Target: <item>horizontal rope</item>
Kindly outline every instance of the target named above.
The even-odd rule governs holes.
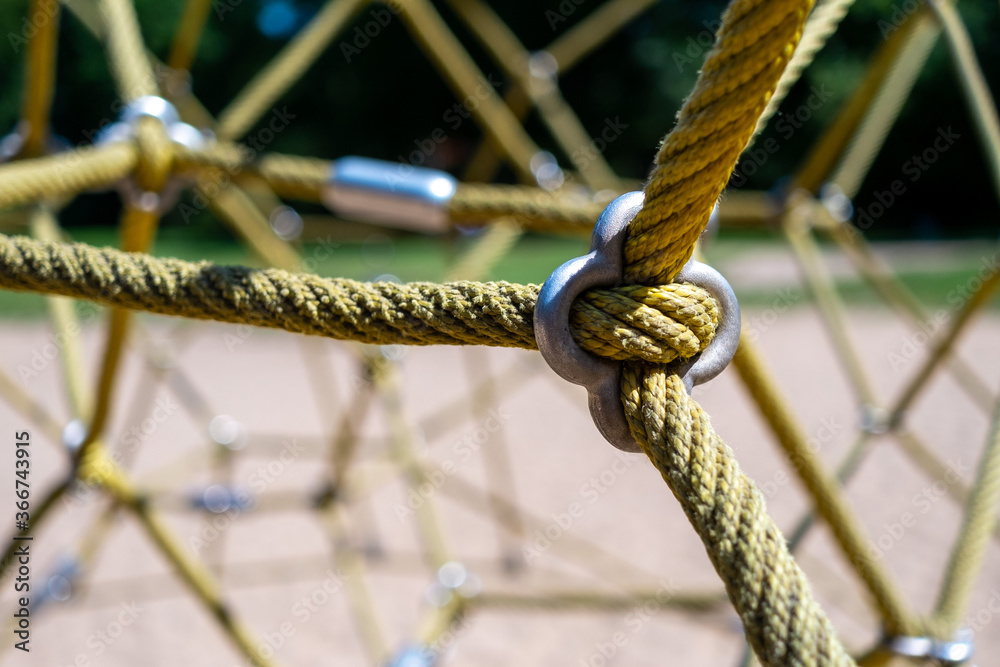
[[[138,162],[138,151],[136,145],[130,141],[99,146],[87,146],[54,155],[23,161],[18,161],[0,164],[0,210],[43,200],[51,200],[73,195],[86,190],[107,187],[124,178],[134,171]]]
[[[472,226],[487,224],[499,217],[512,216],[532,231],[578,235],[588,235],[608,202],[596,203],[585,197],[573,197],[533,187],[461,183],[448,206],[450,217],[461,225]]]
[[[153,313],[259,326],[370,344],[447,345],[482,345],[536,349],[532,317],[540,286],[499,282],[407,283],[367,283],[284,271],[188,262],[84,245],[42,242],[26,237],[0,235],[0,287],[68,296]],[[657,287],[628,286],[587,292],[575,304],[570,317],[574,336],[583,349],[613,359],[637,359],[664,363],[694,355],[708,344],[718,323],[718,306],[705,290],[685,283]]]
[[[526,228],[534,231],[576,235],[588,235],[607,202],[595,203],[585,197],[573,197],[533,187],[460,183],[448,206],[449,217],[457,224],[465,226],[482,226],[504,217],[513,217]],[[221,170],[234,180],[261,179],[280,197],[308,201],[319,202],[329,179],[333,163],[328,160],[272,153],[259,157],[242,145],[221,144],[208,149],[194,150],[180,146],[175,147],[177,174],[194,177],[212,169]]]
[[[177,175],[193,178],[204,177],[215,181],[260,179],[278,196],[289,199],[317,202],[321,201],[322,193],[330,177],[331,161],[308,157],[270,153],[258,156],[244,145],[236,144],[219,144],[207,149],[194,150],[180,145],[175,146],[175,166]],[[213,170],[221,173],[212,174]]]

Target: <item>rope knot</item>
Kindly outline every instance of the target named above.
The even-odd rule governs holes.
[[[705,349],[715,334],[719,323],[719,307],[715,298],[703,288],[682,282],[658,286],[631,285],[585,292],[574,304],[570,318],[573,339],[586,351],[615,360],[638,360],[656,363],[664,363],[690,358]]]
[[[137,120],[135,127],[135,140],[139,149],[139,159],[135,174],[136,183],[143,191],[158,193],[164,189],[171,175],[174,159],[174,143],[168,134],[168,129],[159,119],[148,116],[143,116]]]

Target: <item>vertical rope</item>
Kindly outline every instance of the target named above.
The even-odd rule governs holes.
[[[633,435],[670,487],[702,541],[744,625],[747,638],[763,666],[850,666],[855,664],[837,638],[834,629],[813,599],[809,583],[786,548],[783,536],[767,514],[762,494],[740,469],[733,454],[712,429],[707,415],[688,395],[680,377],[661,366],[625,364],[621,393]]]
[[[29,9],[29,17],[33,22],[36,17],[47,17],[43,24],[36,28],[36,32],[27,44],[25,96],[23,102],[21,116],[28,126],[21,154],[25,157],[34,157],[44,154],[49,137],[49,119],[55,84],[60,8],[58,0],[32,0]]]
[[[668,283],[689,259],[698,238],[739,157],[746,146],[800,38],[812,4],[811,0],[736,0],[726,9],[716,45],[709,54],[691,96],[684,103],[674,129],[666,136],[656,156],[653,170],[645,187],[646,203],[631,224],[625,247],[626,281],[641,283]]]

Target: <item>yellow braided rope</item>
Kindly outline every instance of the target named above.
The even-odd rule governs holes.
[[[623,375],[623,398],[632,434],[671,488],[703,542],[743,622],[748,640],[763,665],[828,666],[849,666],[854,664],[837,638],[833,628],[812,597],[808,582],[788,551],[783,536],[767,514],[763,497],[754,484],[742,473],[733,454],[712,429],[709,418],[689,396],[680,377],[661,366],[626,364]]]
[[[60,244],[0,235],[0,287],[71,296],[114,306],[176,316],[255,325],[372,344],[471,344],[535,349],[533,314],[539,286],[504,283],[370,283],[290,273],[280,270],[217,266],[207,262],[194,263],[79,244]],[[588,292],[576,304],[571,317],[577,341],[588,351],[614,359],[640,359],[664,363],[698,353],[712,339],[718,319],[717,303],[703,289],[689,285],[675,284],[655,288],[629,286]]]
[[[57,3],[40,0],[32,0],[29,10],[29,16],[43,16],[50,13],[50,18],[37,28],[34,37],[28,41],[26,57],[26,78],[34,84],[27,88],[22,105],[21,117],[27,124],[21,155],[25,157],[32,157],[44,154],[49,137],[49,118],[54,92],[60,7]]]
[[[156,95],[158,91],[157,83],[147,58],[134,8],[130,0],[100,0],[99,6],[104,24],[104,36],[110,62],[121,100],[127,102],[145,96]]]
[[[135,170],[139,158],[135,143],[124,142],[94,147],[86,146],[67,152],[31,160],[0,164],[0,210],[44,200],[50,200],[96,188],[107,187],[126,177]]]
[[[656,156],[654,169],[645,187],[646,203],[631,225],[625,247],[626,281],[649,284],[668,283],[690,258],[694,246],[739,157],[753,133],[758,119],[763,112],[799,39],[813,3],[809,0],[735,0],[725,12],[717,43],[708,56],[694,90],[679,113],[676,127],[664,140]]]
[[[702,541],[743,622],[748,641],[763,665],[854,665],[829,622],[812,597],[810,587],[765,508],[761,494],[739,468],[732,453],[713,431],[707,416],[689,396],[677,372],[661,365],[626,363],[622,377],[622,398],[632,434],[674,493]],[[694,91],[679,114],[678,124],[662,143],[646,191],[646,204],[631,223],[625,247],[625,280],[658,284],[669,282],[686,262],[742,150],[746,146],[800,36],[812,3],[807,0],[735,0],[725,12],[718,43],[709,55]]]

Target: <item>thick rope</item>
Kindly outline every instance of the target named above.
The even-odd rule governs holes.
[[[172,70],[183,71],[188,71],[193,63],[208,18],[213,7],[213,0],[187,0],[177,30],[175,31],[170,53],[167,64]]]
[[[126,103],[141,97],[158,94],[158,87],[147,57],[134,7],[130,0],[100,0],[99,5],[104,25],[103,36],[120,98]]]
[[[585,197],[575,197],[530,187],[462,183],[448,205],[449,216],[462,225],[477,226],[488,224],[499,217],[513,217],[534,231],[576,235],[590,234],[596,221],[607,202],[597,204]]]
[[[809,444],[809,439],[796,421],[753,344],[741,343],[734,359],[734,364],[751,396],[774,433],[779,444],[814,501],[816,509],[830,527],[832,533],[851,566],[865,583],[872,596],[887,631],[894,635],[917,635],[923,630],[906,608],[904,598],[880,561],[870,558],[867,538],[842,494],[836,478],[826,472],[821,461]]]
[[[484,226],[501,218],[514,217],[525,227],[535,231],[575,235],[589,235],[597,219],[607,202],[595,202],[586,197],[552,192],[535,187],[461,183],[448,205],[448,213],[453,221],[464,226]],[[222,170],[235,180],[261,179],[278,195],[285,198],[318,202],[329,180],[333,163],[322,159],[272,153],[257,157],[241,145],[223,144],[204,150],[193,150],[179,145],[175,146],[177,174],[196,177],[212,169]]]
[[[710,52],[693,91],[678,115],[677,125],[665,139],[656,155],[654,169],[645,187],[646,203],[631,225],[625,247],[626,281],[647,284],[668,283],[690,258],[694,246],[739,157],[746,146],[799,39],[812,5],[811,0],[735,0],[725,12],[715,48]]]
[[[626,364],[623,375],[623,398],[632,433],[670,487],[704,544],[743,622],[747,637],[764,666],[847,666],[855,664],[836,637],[835,631],[812,597],[809,584],[785,546],[785,540],[767,512],[762,494],[740,469],[733,454],[713,430],[708,417],[689,396],[680,377],[661,366]]]
[[[112,144],[94,147],[86,146],[67,152],[30,160],[0,164],[0,210],[40,201],[51,200],[73,195],[89,189],[107,187],[128,176],[135,168],[138,162],[138,152],[135,144],[130,142],[120,142]]]
[[[801,41],[785,69],[773,94],[764,112],[758,120],[754,133],[756,135],[763,131],[769,121],[777,111],[781,103],[813,61],[815,57],[835,32],[853,4],[856,0],[821,0],[810,16],[805,26]]]
[[[166,133],[166,129],[159,120],[149,117],[139,118],[135,131],[135,138],[139,151],[139,159],[134,175],[136,184],[144,190],[150,192],[159,192],[167,184],[172,172],[174,157],[174,144]]]
[[[690,398],[678,373],[661,365],[627,363],[622,372],[622,398],[632,434],[672,490],[701,539],[742,620],[748,640],[762,665],[854,665],[827,618],[814,600],[807,581],[766,509],[761,493],[740,470],[731,451],[714,432],[706,414]],[[752,136],[800,36],[812,3],[808,0],[735,0],[724,14],[716,46],[709,55],[693,93],[679,114],[678,124],[663,142],[646,189],[646,204],[633,221],[625,247],[626,281],[654,284],[669,283],[687,261],[738,158]]]
[[[322,159],[273,153],[258,156],[245,146],[236,144],[219,144],[206,149],[195,150],[179,145],[175,146],[177,176],[196,178],[206,176],[217,182],[224,177],[234,180],[260,179],[277,195],[284,198],[315,202],[321,202],[323,191],[330,179],[332,162]]]
[[[29,9],[29,16],[34,17],[50,14],[49,18],[36,31],[28,41],[25,63],[25,77],[32,84],[26,87],[20,116],[26,124],[24,143],[20,153],[24,157],[34,157],[45,153],[49,137],[49,122],[55,84],[60,10],[59,4],[51,0],[32,0]]]
[[[207,262],[194,263],[78,244],[60,244],[0,235],[0,287],[71,296],[114,306],[169,315],[253,325],[372,344],[453,345],[469,344],[537,349],[532,326],[539,286],[504,283],[368,283],[267,269],[217,266]],[[659,288],[627,287],[587,292],[576,302],[572,315],[575,337],[584,349],[614,359],[638,359],[666,363],[679,357],[689,357],[704,348],[713,335],[718,318],[717,304],[703,289],[677,283]]]

